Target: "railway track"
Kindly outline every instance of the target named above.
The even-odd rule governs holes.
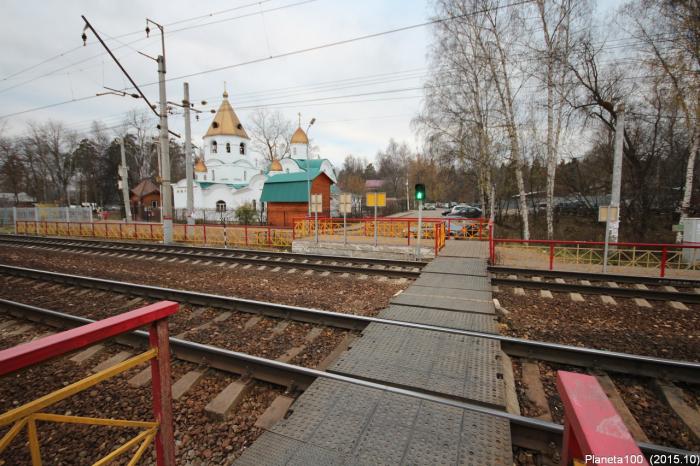
[[[397,278],[417,278],[426,262],[397,260],[299,254],[278,251],[184,246],[136,242],[123,242],[14,235],[0,235],[0,244],[8,244],[18,246],[63,251],[79,252],[120,257],[187,262],[208,263],[244,264],[345,274],[368,275],[376,275]]]
[[[655,286],[660,287],[669,286],[689,288],[700,288],[700,280],[673,278],[663,278],[628,275],[604,273],[598,273],[571,271],[564,271],[532,269],[502,266],[489,266],[488,269],[491,273],[501,275],[511,275],[536,276],[576,280],[584,280],[602,282],[608,282],[634,284],[643,284],[647,286]]]
[[[674,360],[529,340],[496,334],[429,325],[299,307],[196,292],[143,285],[4,265],[0,265],[0,275],[8,275],[41,281],[119,293],[146,298],[171,300],[190,305],[205,306],[222,311],[232,311],[262,315],[273,318],[314,324],[348,330],[361,330],[371,323],[386,324],[488,339],[498,340],[504,352],[511,356],[531,358],[549,362],[610,371],[640,376],[656,377],[663,376],[669,379],[691,383],[700,383],[700,363]]]
[[[390,392],[505,419],[510,423],[512,443],[515,447],[543,449],[550,451],[553,445],[560,449],[563,430],[563,426],[557,423],[511,413],[462,401],[417,391],[383,384],[316,369],[303,367],[252,355],[171,337],[170,344],[173,356],[181,360],[199,363],[203,361],[210,367],[235,374],[242,374],[258,381],[268,382],[286,387],[287,391],[303,389],[319,378],[324,378]],[[6,300],[0,300],[0,304],[5,312],[15,317],[61,328],[69,328],[92,322],[93,320]],[[691,455],[695,453],[670,447],[644,442],[638,442],[642,451],[648,455],[654,454],[671,455]],[[148,333],[141,331],[137,331],[119,338],[119,343],[140,347],[145,345],[148,340]]]
[[[545,273],[530,270],[517,272],[523,275],[530,276],[530,278],[522,278],[514,273],[504,277],[503,275],[491,277],[491,283],[495,285],[513,287],[576,293],[658,301],[671,301],[696,304],[700,303],[700,284],[691,281],[677,280],[665,280],[661,282],[643,278],[639,281],[633,281],[637,277],[614,275],[601,277],[599,274]],[[501,274],[507,271],[515,272],[515,269],[495,270],[491,267],[491,272]],[[635,285],[632,287],[620,286],[618,283]],[[649,286],[663,287],[663,289],[650,289]],[[555,279],[553,281],[545,281],[543,277]],[[606,284],[593,283],[595,279]],[[685,287],[679,290],[681,286]]]

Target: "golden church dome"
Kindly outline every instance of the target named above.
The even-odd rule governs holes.
[[[207,172],[207,168],[202,158],[198,158],[196,162],[194,167],[194,171],[198,173],[203,173]]]
[[[282,165],[279,160],[275,159],[271,162],[270,171],[283,171],[283,169]]]
[[[301,127],[298,127],[296,131],[294,133],[291,139],[291,144],[308,144],[309,142],[308,138],[306,134],[302,129]]]

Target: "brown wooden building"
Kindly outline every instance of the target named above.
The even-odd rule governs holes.
[[[132,213],[135,220],[144,221],[160,221],[161,197],[160,189],[154,182],[149,179],[144,179],[132,189],[130,191],[130,202]]]
[[[322,194],[322,211],[319,216],[330,217],[330,200],[332,180],[324,173],[315,168],[309,171],[309,176],[307,180],[307,172],[301,172],[273,175],[266,180],[261,197],[261,202],[267,202],[267,220],[269,225],[276,226],[292,227],[294,218],[308,216],[309,188],[310,184],[312,194]]]

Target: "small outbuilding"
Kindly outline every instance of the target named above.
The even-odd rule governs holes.
[[[161,195],[159,187],[151,179],[144,179],[130,190],[130,203],[133,214],[136,220],[147,221],[160,221]]]
[[[320,163],[315,163],[308,172],[284,173],[269,177],[264,183],[260,201],[267,203],[267,221],[270,226],[292,227],[294,218],[304,217],[308,216],[309,192],[309,186],[312,194],[322,194],[322,211],[319,216],[330,217],[331,193],[331,186],[334,182],[325,172],[320,170]]]

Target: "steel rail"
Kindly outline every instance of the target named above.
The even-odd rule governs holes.
[[[386,267],[421,268],[428,264],[424,261],[415,261],[395,259],[386,259],[312,254],[241,248],[226,248],[180,245],[176,244],[166,245],[159,243],[136,241],[119,241],[63,237],[0,234],[0,241],[25,240],[55,244],[58,247],[59,243],[88,244],[97,246],[134,247],[130,252],[146,252],[152,253],[169,250],[180,252],[192,251],[196,254],[214,253],[221,254],[229,253],[256,256],[264,256],[272,258],[311,260],[331,262],[349,262],[358,264],[379,265]],[[141,248],[150,248],[150,250],[141,251]],[[302,265],[301,261],[292,263]],[[387,269],[375,269],[382,271]]]
[[[154,248],[150,246],[130,247],[123,245],[113,245],[77,244],[69,242],[50,243],[46,242],[35,242],[17,239],[6,239],[0,237],[0,243],[6,243],[36,245],[40,247],[54,247],[62,249],[85,250],[120,253],[153,255],[178,258],[206,260],[240,263],[255,265],[280,266],[288,268],[296,268],[304,270],[327,271],[338,273],[347,273],[385,276],[403,278],[416,278],[420,275],[420,271],[412,270],[416,265],[411,264],[411,270],[391,268],[381,268],[362,267],[332,263],[297,262],[293,259],[267,259],[258,257],[265,254],[257,254],[252,256],[227,254],[228,250],[216,250],[216,253],[212,252],[177,250]]]
[[[691,383],[700,383],[700,363],[667,359],[536,341],[490,333],[387,319],[334,312],[197,292],[129,283],[5,265],[0,265],[0,272],[13,275],[110,291],[116,291],[139,296],[170,300],[262,315],[354,330],[362,330],[371,323],[383,324],[499,341],[503,350],[509,355],[537,359],[545,361],[655,378],[661,377]]]
[[[510,426],[512,445],[549,451],[553,443],[560,449],[564,426],[555,423],[508,413],[502,410],[442,396],[394,386],[372,381],[295,365],[177,338],[169,337],[171,354],[178,359],[199,364],[204,363],[211,367],[227,372],[248,376],[254,379],[294,389],[306,389],[317,379],[322,378],[388,392],[470,411],[507,420]],[[94,322],[94,320],[11,301],[0,299],[0,306],[18,317],[60,328],[74,327]],[[638,445],[645,454],[692,455],[697,453],[639,441]],[[118,342],[130,345],[142,345],[147,343],[149,336],[147,332],[139,330],[116,338]]]
[[[645,290],[633,288],[616,288],[607,286],[549,282],[540,282],[523,279],[514,279],[491,277],[491,283],[494,285],[501,285],[515,287],[542,289],[547,289],[552,291],[573,292],[577,292],[585,294],[606,295],[618,297],[633,298],[641,298],[659,301],[677,301],[687,303],[700,303],[700,294],[684,292],[675,292],[655,290]]]
[[[488,270],[493,273],[506,274],[519,274],[529,276],[539,276],[557,278],[584,279],[591,281],[597,281],[641,284],[655,286],[662,286],[667,285],[685,287],[700,287],[700,280],[677,278],[664,278],[641,276],[617,274],[612,274],[570,271],[531,269],[505,266],[489,266]]]

